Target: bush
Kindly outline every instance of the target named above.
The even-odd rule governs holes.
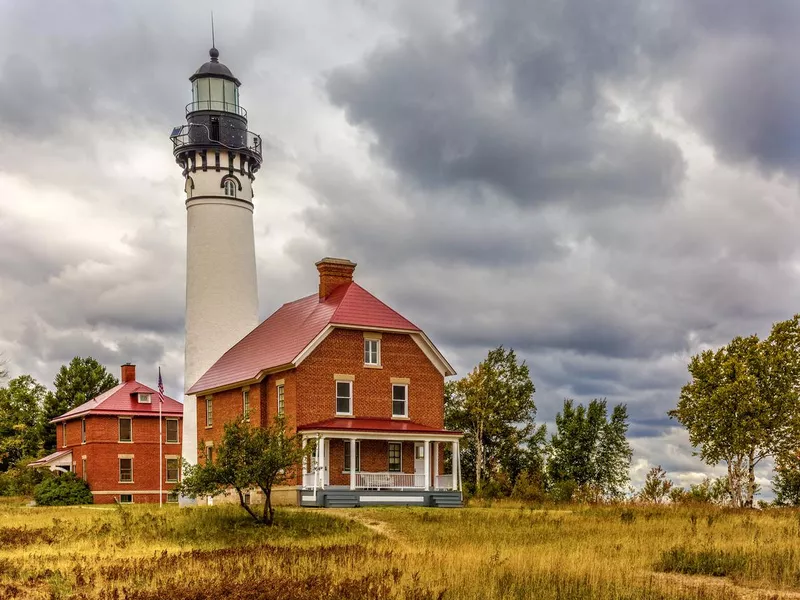
[[[48,506],[90,504],[94,502],[87,483],[72,473],[66,473],[47,478],[34,488],[34,498],[37,504]]]
[[[27,458],[18,462],[15,466],[10,468],[5,472],[0,474],[0,496],[29,496],[33,495],[35,487],[38,484],[47,476],[46,471],[39,469],[33,469],[26,466],[36,458]]]
[[[549,490],[549,495],[551,500],[556,503],[565,502],[570,502],[573,498],[578,486],[574,481],[570,480],[555,482]]]
[[[530,502],[542,503],[545,499],[545,494],[541,480],[541,478],[535,476],[531,476],[526,469],[518,476],[511,495],[513,499]]]

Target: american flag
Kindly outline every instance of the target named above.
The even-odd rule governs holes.
[[[159,398],[159,402],[163,403],[164,401],[164,387],[160,368],[159,366],[158,373],[158,386]]]

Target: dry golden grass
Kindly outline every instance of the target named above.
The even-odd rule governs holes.
[[[275,528],[257,527],[239,507],[223,506],[183,509],[172,506],[33,508],[7,502],[0,504],[0,598],[131,600],[242,598],[249,599],[459,599],[508,598],[632,600],[713,600],[800,597],[800,512],[794,511],[736,512],[705,508],[573,508],[569,510],[539,510],[510,503],[458,510],[397,508],[342,510],[286,509],[279,511]]]

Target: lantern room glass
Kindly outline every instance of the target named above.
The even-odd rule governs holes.
[[[216,77],[201,77],[193,80],[192,87],[193,110],[211,110],[228,112],[240,114],[238,88],[232,80]]]

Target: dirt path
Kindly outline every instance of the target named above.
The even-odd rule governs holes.
[[[727,578],[719,577],[665,573],[650,573],[655,579],[663,581],[672,586],[682,586],[688,588],[696,588],[700,586],[708,588],[728,588],[733,590],[741,596],[742,600],[793,600],[800,599],[800,592],[765,588],[748,587],[736,584]]]
[[[399,534],[390,527],[388,523],[367,517],[357,509],[326,509],[334,516],[355,522],[367,528],[396,545],[406,547],[407,543]]]

